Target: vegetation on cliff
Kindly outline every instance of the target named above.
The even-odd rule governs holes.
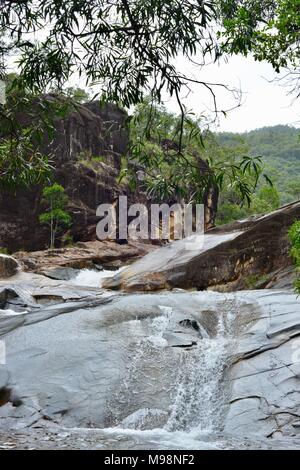
[[[51,170],[51,155],[45,156],[39,149],[39,144],[47,133],[50,144],[54,130],[53,121],[56,116],[62,117],[69,100],[47,100],[45,93],[54,90],[61,92],[74,72],[85,76],[88,84],[99,83],[102,88],[101,99],[115,102],[129,109],[136,104],[135,116],[131,123],[132,145],[128,162],[123,165],[122,176],[130,180],[137,169],[139,181],[153,198],[205,202],[211,190],[219,199],[219,223],[276,209],[280,203],[289,201],[299,195],[299,182],[296,178],[283,188],[278,152],[280,145],[276,145],[272,135],[264,149],[253,133],[241,138],[233,135],[215,136],[187,111],[181,99],[191,83],[197,84],[210,92],[214,105],[215,116],[219,111],[215,91],[223,83],[209,83],[190,76],[178,67],[175,59],[179,54],[192,63],[196,55],[205,65],[206,59],[218,60],[221,56],[229,54],[253,54],[256,60],[269,61],[277,72],[283,67],[290,67],[293,87],[297,90],[298,83],[299,50],[298,46],[299,4],[293,0],[236,0],[167,2],[159,0],[149,2],[124,0],[117,2],[40,1],[12,2],[4,0],[1,4],[0,27],[0,78],[7,78],[9,54],[18,53],[20,75],[9,84],[7,102],[0,105],[1,121],[0,144],[0,187],[15,189],[22,185],[32,186],[47,181]],[[167,113],[161,105],[163,97],[167,95],[175,97],[178,104],[178,116]],[[64,95],[80,102],[87,97],[85,91],[67,88]],[[288,150],[289,160],[298,159],[299,150],[295,141]],[[259,178],[266,172],[272,174],[278,185],[278,191],[271,186],[269,178]],[[286,129],[281,130],[281,144],[290,138]],[[44,35],[34,34],[47,24],[51,24]],[[264,157],[273,155],[272,145],[277,147],[273,163]],[[25,123],[19,119],[25,109],[29,116]]]
[[[26,87],[20,76],[16,74],[9,74],[4,77],[5,89],[5,100],[0,106],[0,188],[14,191],[18,188],[29,187],[40,184],[46,184],[52,174],[51,154],[45,154],[41,149],[43,143],[48,142],[50,146],[55,134],[55,120],[66,116],[74,106],[75,102],[67,93],[63,96],[43,95]]]
[[[126,176],[129,180],[138,181],[148,192],[151,197],[159,201],[177,201],[194,202],[207,204],[209,198],[214,197],[216,211],[219,195],[229,190],[236,195],[240,205],[250,206],[252,195],[256,188],[261,176],[265,176],[265,183],[270,185],[270,180],[263,172],[262,163],[259,156],[250,156],[243,145],[237,145],[228,149],[224,146],[219,144],[212,132],[207,129],[203,129],[201,120],[197,119],[192,115],[186,116],[181,129],[181,117],[168,112],[162,105],[154,105],[150,98],[136,107],[130,126],[131,134],[131,148],[129,154],[128,164],[123,167],[121,174],[121,179]]]
[[[295,282],[295,287],[296,291],[300,294],[300,221],[297,221],[290,227],[289,232],[289,238],[292,245],[291,251],[291,255],[295,263],[296,269],[298,276]]]

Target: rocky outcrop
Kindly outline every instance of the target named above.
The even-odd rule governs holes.
[[[106,281],[104,285],[109,288],[120,288],[128,291],[141,290],[149,291],[175,287],[203,289],[212,288],[222,290],[234,290],[247,289],[255,287],[266,287],[276,283],[276,279],[280,278],[280,272],[292,265],[289,255],[290,248],[287,236],[288,228],[296,219],[300,218],[300,203],[296,202],[265,216],[234,223],[208,231],[204,236],[194,236],[187,239],[176,241],[166,246],[136,262],[116,276]]]
[[[254,304],[256,313],[240,333],[230,373],[230,378],[232,385],[228,413],[225,420],[225,431],[235,434],[254,436],[258,434],[270,438],[280,438],[284,436],[299,436],[300,404],[300,385],[299,381],[300,367],[300,323],[299,319],[300,303],[291,292],[274,291],[262,291],[240,294],[243,301]]]
[[[120,169],[120,156],[126,153],[129,139],[127,124],[128,117],[126,112],[112,103],[101,103],[98,101],[93,101],[82,104],[76,103],[71,104],[66,101],[64,97],[56,94],[46,94],[44,99],[49,109],[60,107],[59,117],[55,117],[55,130],[50,142],[46,132],[43,142],[39,144],[40,150],[44,154],[49,155],[53,158],[55,165],[60,167],[68,163],[72,163],[78,160],[88,160],[94,157],[100,157],[113,168]],[[18,116],[18,121],[20,125],[25,127],[29,125],[34,117],[34,112],[30,115],[23,113]],[[36,114],[36,119],[39,120],[39,110]],[[39,109],[40,105],[39,103],[36,108]],[[32,103],[33,109],[36,104]]]
[[[135,242],[128,242],[128,244],[121,245],[113,241],[99,241],[79,242],[75,245],[71,247],[62,248],[31,252],[16,252],[14,256],[22,266],[24,271],[41,272],[48,272],[62,268],[69,268],[80,269],[87,268],[91,269],[112,268],[118,268],[128,263],[145,255],[156,248],[149,243]]]
[[[73,224],[67,236],[75,241],[84,241],[96,239],[96,209],[99,204],[108,202],[113,203],[120,194],[128,194],[132,198],[138,200],[137,195],[132,193],[127,186],[117,182],[121,161],[121,155],[125,154],[128,143],[127,114],[114,105],[110,104],[100,107],[99,102],[92,102],[84,105],[79,105],[62,119],[56,120],[56,131],[54,139],[50,144],[46,139],[41,145],[41,152],[51,155],[54,168],[54,179],[64,187],[69,198],[68,210],[72,215]],[[49,236],[47,227],[39,225],[38,216],[43,210],[40,200],[42,188],[36,187],[25,190],[19,190],[15,193],[0,192],[0,247],[5,247],[11,252],[21,249],[26,250],[34,250],[46,248],[49,243]],[[20,116],[20,122],[26,125],[26,116]]]
[[[18,271],[19,265],[16,259],[13,258],[13,257],[2,254],[0,254],[0,278],[6,278],[14,275]]]

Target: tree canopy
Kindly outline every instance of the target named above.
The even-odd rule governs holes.
[[[297,277],[295,281],[295,288],[299,295],[300,293],[300,275],[299,277],[300,271],[300,221],[297,221],[290,227],[289,232],[289,238],[292,246],[290,252],[295,264],[296,269]]]
[[[0,0],[1,7],[0,16],[0,74],[7,74],[8,55],[17,51],[20,70],[19,82],[37,94],[52,89],[60,90],[74,73],[86,77],[87,83],[101,84],[102,99],[117,102],[128,108],[142,102],[148,95],[153,102],[160,103],[165,93],[176,98],[180,111],[178,149],[179,161],[183,159],[182,145],[190,119],[181,99],[183,90],[189,87],[189,83],[198,83],[212,94],[216,114],[218,112],[215,87],[225,85],[219,82],[209,83],[201,79],[201,66],[199,75],[191,77],[176,62],[176,57],[183,57],[194,64],[203,65],[207,59],[215,61],[225,54],[253,54],[256,60],[268,60],[277,71],[282,67],[290,66],[297,74],[299,62],[299,0],[169,0],[122,0],[118,1],[102,0],[39,0]],[[248,168],[254,163],[249,161]]]
[[[227,51],[231,53],[242,53],[246,55],[251,52],[257,60],[265,60],[271,63],[276,71],[289,66],[299,67],[300,52],[299,49],[300,5],[299,0],[230,0],[220,0],[220,8],[224,30],[220,36],[226,39],[224,46]]]
[[[299,48],[299,25],[300,19],[299,0],[169,0],[122,0],[114,2],[106,0],[92,0],[88,2],[81,0],[1,0],[0,27],[2,34],[0,42],[0,63],[5,70],[5,57],[13,48],[18,48],[20,55],[21,75],[29,85],[43,89],[49,85],[59,87],[75,72],[85,75],[90,82],[101,82],[107,99],[121,102],[125,106],[136,104],[150,93],[160,102],[162,89],[179,98],[180,90],[192,80],[209,88],[213,85],[193,78],[177,68],[174,59],[180,55],[192,60],[197,55],[201,63],[207,55],[215,61],[224,53],[247,55],[250,51],[257,60],[268,60],[278,72],[281,67],[298,67],[300,55]]]
[[[106,99],[119,102],[128,107],[141,101],[145,92],[151,92],[159,101],[163,88],[171,95],[178,95],[187,78],[182,70],[177,70],[174,60],[178,53],[191,58],[199,49],[203,55],[210,54],[215,60],[220,53],[212,25],[216,18],[216,10],[213,1],[175,0],[171,1],[159,0],[123,0],[115,2],[104,0],[92,0],[88,2],[79,0],[43,0],[11,1],[1,0],[0,28],[4,31],[7,40],[0,45],[5,53],[8,48],[18,48],[21,55],[20,65],[22,78],[32,87],[37,87],[43,90],[49,85],[59,87],[75,72],[85,75],[89,81],[103,83],[103,94]],[[44,26],[45,30],[38,41],[39,32]]]
[[[201,130],[201,121],[193,116],[186,117],[182,126],[181,117],[168,112],[163,106],[155,105],[149,99],[137,107],[131,123],[131,133],[132,147],[130,153],[129,165],[124,168],[121,175],[133,178],[137,176],[151,196],[159,200],[182,199],[188,202],[204,203],[206,194],[209,188],[215,188],[218,193],[228,187],[236,194],[240,204],[246,203],[250,204],[252,195],[262,175],[266,183],[270,183],[267,175],[263,173],[262,159],[258,156],[249,156],[247,147],[243,145],[237,145],[227,148],[219,144],[212,132]]]

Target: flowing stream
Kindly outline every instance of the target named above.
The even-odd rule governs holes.
[[[299,299],[290,291],[263,290],[228,293],[187,291],[180,289],[150,293],[128,293],[100,289],[103,278],[114,275],[117,271],[97,271],[83,270],[67,282],[22,272],[6,292],[7,302],[0,314],[1,340],[5,347],[5,364],[0,365],[0,441],[32,448],[143,449],[182,449],[279,448],[293,446],[299,429],[299,314]]]
[[[112,435],[125,435],[148,441],[162,441],[169,447],[195,448],[195,442],[200,443],[199,438],[221,432],[229,391],[227,385],[226,375],[235,343],[234,334],[234,322],[238,307],[237,302],[228,300],[217,317],[210,323],[192,320],[190,313],[185,314],[183,305],[180,312],[168,306],[160,305],[160,315],[143,319],[136,319],[126,322],[126,334],[138,338],[131,348],[126,368],[117,387],[112,390],[108,406],[107,428],[102,431]],[[84,269],[71,283],[98,287],[102,279],[116,273],[111,271],[94,272]]]

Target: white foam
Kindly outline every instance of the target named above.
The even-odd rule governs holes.
[[[122,428],[129,429],[142,430],[145,426],[147,430],[147,428],[151,422],[158,423],[160,419],[163,419],[169,414],[165,411],[159,409],[143,408],[145,409],[140,409],[136,411],[124,419],[121,424]]]
[[[116,271],[107,270],[99,271],[97,271],[88,269],[84,269],[79,272],[76,277],[70,280],[70,284],[91,287],[102,287],[102,283],[104,278],[112,277],[122,270],[123,268],[120,269]]]
[[[25,314],[29,312],[27,310],[23,311],[16,311],[9,309],[3,309],[5,310],[0,309],[0,315],[11,316],[15,316]]]

